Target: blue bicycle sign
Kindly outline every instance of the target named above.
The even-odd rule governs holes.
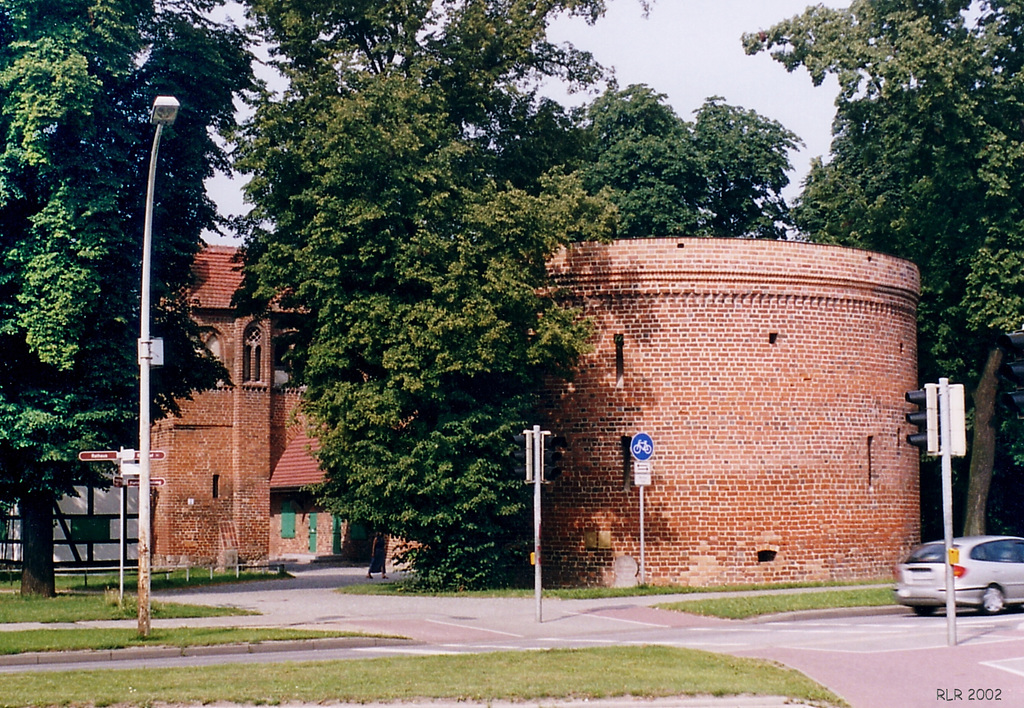
[[[653,456],[654,448],[654,443],[652,437],[646,433],[638,433],[631,438],[630,448],[633,458],[639,461],[644,461],[648,460]]]

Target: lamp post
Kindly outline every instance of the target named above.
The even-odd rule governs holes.
[[[139,511],[138,572],[138,633],[144,637],[149,635],[151,626],[150,607],[151,517],[151,477],[150,473],[151,419],[150,371],[153,357],[152,340],[150,336],[152,223],[156,164],[163,126],[174,123],[180,103],[172,96],[158,96],[154,102],[149,122],[156,126],[150,158],[145,213],[142,262],[140,335],[138,346],[140,373],[139,424]]]

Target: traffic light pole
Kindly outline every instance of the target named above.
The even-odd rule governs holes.
[[[947,378],[939,378],[939,415],[944,539],[947,631],[947,646],[955,646],[957,642],[955,591],[955,579],[953,565],[953,546],[951,462],[952,452],[952,433],[950,399],[950,386]]]
[[[542,623],[542,578],[541,555],[541,486],[543,479],[543,440],[544,434],[539,425],[534,425],[532,430],[533,442],[532,448],[533,460],[534,510],[534,544],[535,614],[537,623]]]

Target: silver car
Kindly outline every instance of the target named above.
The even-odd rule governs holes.
[[[953,567],[954,575],[955,600],[957,605],[976,607],[987,613],[998,613],[1011,604],[1024,603],[1024,538],[1005,536],[975,536],[954,539],[953,547],[959,551],[959,560]],[[919,615],[926,615],[945,605],[945,556],[944,543],[940,541],[920,545],[898,568],[898,580],[895,599],[901,604],[909,606]]]

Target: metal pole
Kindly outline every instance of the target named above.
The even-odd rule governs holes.
[[[639,576],[641,585],[646,585],[645,570],[645,517],[644,494],[645,486],[639,486],[639,492],[640,514],[640,571]]]
[[[150,333],[152,224],[156,165],[163,125],[157,122],[152,146],[149,169],[146,202],[143,243],[139,351],[140,380],[139,415],[139,507],[138,570],[138,634],[148,636],[151,628],[150,605],[150,558],[151,548],[150,449],[151,417],[150,372],[152,355]]]
[[[124,587],[124,574],[126,555],[126,499],[122,476],[122,485],[119,489],[120,493],[119,536],[119,605],[123,605]]]
[[[542,623],[542,579],[541,556],[541,488],[543,473],[543,436],[539,425],[535,425],[532,430],[533,440],[532,452],[533,456],[534,506],[534,524],[535,614],[537,623]]]
[[[951,552],[953,545],[952,514],[951,453],[951,437],[949,387],[948,378],[939,378],[939,413],[942,478],[942,492],[945,562],[946,611],[947,621],[947,646],[955,646],[957,642],[955,588],[955,581],[951,559]]]

